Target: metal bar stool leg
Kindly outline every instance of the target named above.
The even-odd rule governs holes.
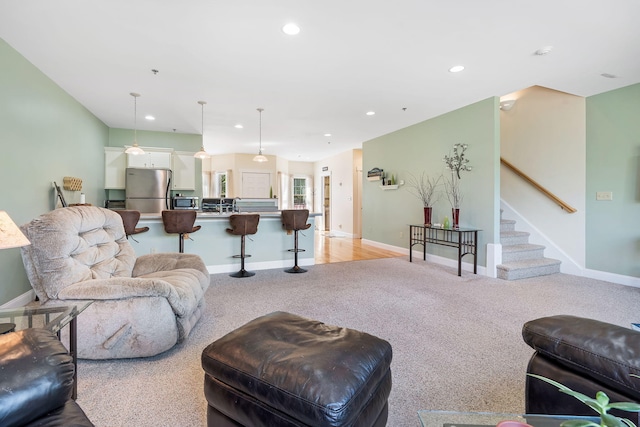
[[[241,253],[239,257],[241,258],[241,269],[237,272],[229,275],[232,277],[238,278],[251,277],[255,275],[255,272],[250,272],[245,269],[245,259],[247,256],[245,252],[245,235],[241,235]]]
[[[285,270],[285,272],[290,273],[304,273],[308,271],[298,266],[298,253],[303,251],[305,250],[302,250],[298,249],[298,230],[294,230],[294,249],[289,251],[294,251],[294,265],[292,268]]]

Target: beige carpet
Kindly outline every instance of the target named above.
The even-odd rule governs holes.
[[[525,367],[533,351],[522,342],[521,327],[525,321],[546,315],[569,314],[594,318],[625,326],[639,320],[640,289],[562,274],[510,282],[465,273],[459,278],[453,269],[420,261],[411,263],[406,257],[312,266],[306,274],[294,275],[278,270],[259,271],[250,279],[233,279],[224,274],[212,276],[212,285],[207,293],[207,311],[186,342],[158,357],[120,361],[79,361],[79,403],[97,426],[206,426],[203,374],[200,363],[201,351],[207,344],[256,317],[277,310],[287,311],[329,323],[362,330],[387,340],[393,345],[393,387],[390,398],[389,427],[420,426],[416,411],[423,409],[520,412],[524,410],[523,395]]]

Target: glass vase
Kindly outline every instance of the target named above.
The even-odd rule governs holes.
[[[459,227],[459,208],[452,208],[452,212],[453,226],[454,229],[458,229]]]
[[[432,207],[424,207],[424,224],[425,226],[429,226],[431,225]]]

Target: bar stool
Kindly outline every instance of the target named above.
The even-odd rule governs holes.
[[[303,249],[298,249],[298,231],[307,229],[311,227],[311,224],[306,223],[309,216],[309,210],[305,209],[295,209],[293,210],[283,210],[281,213],[283,227],[288,231],[294,231],[294,249],[290,249],[287,251],[295,253],[295,263],[293,267],[284,271],[291,273],[303,273],[308,271],[298,266],[298,253],[306,251]]]
[[[256,234],[260,216],[259,214],[232,214],[229,218],[231,228],[227,228],[226,231],[231,234],[241,236],[241,255],[235,255],[234,258],[241,258],[241,269],[236,273],[230,274],[231,277],[241,278],[255,276],[254,272],[245,271],[245,258],[252,255],[245,255],[245,239],[246,235]]]
[[[130,236],[137,234],[142,233],[149,231],[149,227],[145,227],[135,228],[138,222],[141,215],[139,211],[135,210],[114,210],[122,217],[125,233],[128,240]],[[131,239],[138,243],[132,236]]]
[[[185,236],[189,238],[188,234],[193,233],[200,230],[201,226],[194,226],[196,218],[196,210],[162,210],[162,216],[163,224],[165,232],[171,234],[179,234],[179,252],[184,253],[184,240]]]

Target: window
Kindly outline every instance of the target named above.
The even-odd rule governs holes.
[[[208,198],[222,198],[227,197],[227,172],[213,172],[203,171],[202,175],[203,177],[203,197]]]
[[[216,172],[215,177],[215,197],[220,197],[222,198],[227,197],[227,172]]]
[[[307,204],[307,178],[293,178],[293,199],[294,209],[298,208],[302,209],[306,208]]]

